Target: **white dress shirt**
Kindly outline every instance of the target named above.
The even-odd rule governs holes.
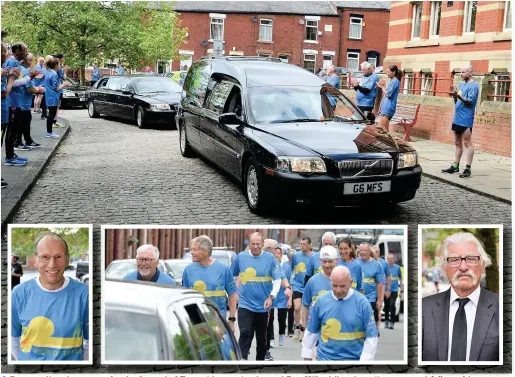
[[[313,358],[312,357],[312,351],[315,346],[318,339],[318,333],[312,333],[306,328],[303,338],[302,342],[302,346],[301,357],[309,359]],[[374,337],[372,338],[366,338],[361,356],[360,361],[367,361],[374,360],[375,354],[377,349],[378,337]],[[348,294],[342,299],[347,300],[354,294],[354,290],[350,287]],[[335,300],[339,299],[335,297],[334,292],[330,291],[332,295]]]
[[[470,353],[472,336],[477,308],[480,295],[480,286],[478,286],[475,291],[474,291],[467,297],[471,300],[465,304],[464,308],[466,317],[467,327],[467,340],[466,361],[469,361],[469,357]],[[448,361],[450,361],[451,355],[452,341],[453,327],[456,314],[459,308],[459,303],[455,300],[460,298],[451,286],[450,298],[449,319],[449,332],[448,355]]]

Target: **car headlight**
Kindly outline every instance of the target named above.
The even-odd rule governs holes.
[[[281,156],[276,158],[276,169],[281,171],[303,173],[326,173],[326,167],[324,162],[321,158],[303,157],[291,157]]]
[[[71,91],[67,90],[63,90],[63,97],[75,97],[75,93]]]
[[[400,153],[399,156],[397,166],[398,169],[409,168],[418,165],[418,156],[417,152],[410,152],[408,153]]]
[[[150,111],[161,111],[170,110],[170,105],[166,104],[151,104],[150,107]]]

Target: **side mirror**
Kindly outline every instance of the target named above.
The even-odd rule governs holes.
[[[367,120],[368,120],[373,123],[374,122],[375,122],[376,117],[374,113],[370,112],[368,112],[366,116]]]
[[[219,122],[220,124],[231,125],[240,125],[241,123],[241,121],[235,113],[226,113],[219,116]]]

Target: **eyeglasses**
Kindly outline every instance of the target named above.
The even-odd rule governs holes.
[[[481,256],[468,256],[466,257],[449,257],[447,258],[447,262],[450,267],[456,267],[460,266],[463,260],[465,260],[466,264],[471,267],[474,267],[479,265],[480,260]]]
[[[154,258],[138,258],[136,259],[138,263],[144,264],[148,264],[152,261],[156,259]]]
[[[65,260],[65,256],[61,255],[53,256],[54,257],[47,255],[37,255],[37,257],[40,261],[41,263],[45,264],[49,263],[51,259],[54,259],[55,263],[60,263],[64,261]]]

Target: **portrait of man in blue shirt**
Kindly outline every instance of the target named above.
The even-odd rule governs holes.
[[[159,271],[157,267],[159,263],[159,251],[157,247],[149,244],[146,244],[139,247],[136,254],[137,270],[129,273],[124,277],[124,280],[131,280],[148,281],[161,284],[176,286],[176,282],[168,275]]]
[[[467,178],[471,176],[471,166],[474,154],[472,142],[472,129],[474,121],[474,117],[479,93],[479,85],[472,79],[473,65],[468,65],[461,69],[461,77],[463,81],[458,87],[451,86],[449,94],[453,99],[455,104],[455,114],[453,119],[452,128],[455,138],[455,159],[452,165],[448,168],[442,170],[442,172],[451,174],[459,172],[459,164],[464,150],[466,155],[466,167],[459,176],[461,178]]]

